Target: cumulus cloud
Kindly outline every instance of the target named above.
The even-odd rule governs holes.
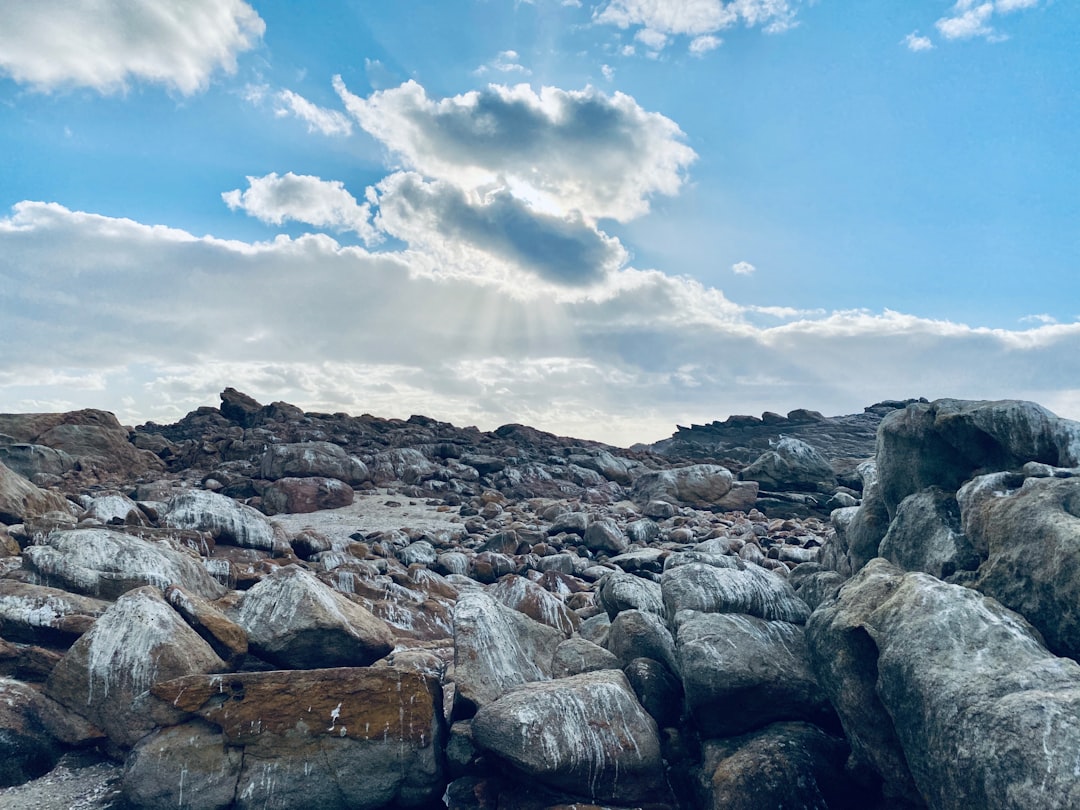
[[[673,0],[611,0],[594,14],[594,20],[599,24],[609,24],[625,30],[634,27],[642,27],[636,37],[647,36],[646,44],[654,48],[663,47],[668,36],[692,36],[690,48],[692,53],[701,53],[720,43],[712,35],[741,23],[747,27],[760,27],[768,33],[782,32],[796,25],[796,0]]]
[[[6,0],[0,4],[0,72],[43,92],[65,87],[88,87],[105,93],[125,90],[131,80],[162,84],[188,96],[206,87],[214,71],[234,72],[237,54],[254,47],[263,35],[266,25],[252,7],[242,0],[186,0],[182,3],[163,3],[152,0]]]
[[[1008,38],[1000,33],[990,24],[995,15],[1003,15],[1027,9],[1036,8],[1039,4],[1039,0],[996,0],[992,2],[977,2],[977,0],[957,0],[947,16],[940,18],[934,25],[946,39],[953,40],[981,37],[991,41],[1000,41]]]
[[[347,136],[352,134],[352,120],[342,112],[320,107],[292,91],[286,89],[279,92],[276,96],[277,105],[274,112],[280,117],[292,115],[306,122],[309,132],[319,132],[328,136]]]
[[[732,266],[732,271],[737,275],[750,275],[756,272],[756,268],[752,263],[741,261]]]
[[[360,204],[344,187],[341,181],[327,181],[317,177],[289,172],[283,176],[273,173],[260,177],[247,176],[249,187],[245,190],[236,189],[222,193],[223,200],[233,210],[240,210],[269,224],[280,225],[287,221],[296,221],[320,228],[355,232],[367,242],[376,242],[379,238],[370,221],[371,213],[368,203]]]
[[[547,215],[534,211],[504,188],[482,196],[466,192],[445,181],[427,182],[416,173],[396,172],[377,186],[378,226],[394,237],[442,258],[450,266],[478,276],[497,277],[501,266],[510,265],[551,283],[573,287],[597,284],[624,262],[627,255],[617,240],[602,233],[579,217]],[[521,281],[509,279],[511,285]]]
[[[479,76],[491,72],[507,74],[515,73],[525,76],[531,75],[531,71],[520,64],[518,51],[513,50],[503,50],[493,60],[479,67],[474,73]]]
[[[917,52],[933,49],[933,43],[929,37],[917,34],[919,32],[911,32],[901,41],[910,51]]]
[[[22,202],[0,221],[0,299],[0,411],[26,409],[21,403],[65,401],[72,407],[113,407],[131,397],[120,417],[127,422],[172,420],[198,405],[213,404],[224,385],[234,385],[265,401],[284,398],[309,409],[401,416],[418,413],[489,429],[506,422],[526,422],[561,433],[627,444],[669,436],[676,423],[707,422],[730,413],[809,407],[829,413],[856,412],[874,400],[910,396],[1017,397],[1080,408],[1072,380],[1080,379],[1080,323],[1043,325],[1021,330],[986,329],[892,312],[845,311],[819,314],[778,310],[767,325],[756,324],[754,311],[693,280],[632,268],[615,271],[597,293],[568,300],[548,295],[525,297],[465,277],[432,275],[415,248],[375,254],[319,234],[254,243],[194,236],[181,230],[69,210],[56,204]]]
[[[350,93],[339,76],[333,82],[349,113],[405,167],[432,179],[448,181],[464,189],[477,189],[495,184],[505,186],[539,210],[564,214],[576,211],[591,219],[609,217],[623,222],[648,212],[650,196],[676,194],[684,182],[685,172],[696,157],[678,126],[665,116],[643,110],[632,97],[618,92],[610,96],[592,87],[573,92],[545,86],[538,92],[526,85],[511,87],[498,85],[437,101],[428,97],[423,87],[414,81],[363,98]]]
[[[722,43],[721,38],[711,35],[703,35],[694,38],[691,42],[689,48],[690,53],[694,55],[700,56],[719,47]]]

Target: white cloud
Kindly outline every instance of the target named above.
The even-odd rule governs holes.
[[[716,49],[722,44],[722,40],[718,37],[711,35],[701,35],[693,39],[690,44],[689,49],[690,53],[699,56]]]
[[[933,49],[934,45],[930,38],[926,36],[920,35],[916,32],[911,32],[901,41],[910,51],[917,52]]]
[[[1048,314],[1042,313],[1044,314],[1034,314],[1023,317],[1019,319],[1021,323],[1055,324],[1058,323],[1056,318]]]
[[[509,74],[515,73],[525,76],[531,75],[531,71],[523,66],[519,61],[520,57],[517,51],[511,50],[503,50],[493,60],[479,67],[474,73],[479,76],[491,72]]]
[[[0,72],[41,92],[68,87],[89,87],[104,93],[124,90],[132,79],[162,84],[188,96],[206,87],[214,71],[234,72],[237,54],[255,46],[265,30],[265,23],[251,6],[241,0],[186,0],[182,3],[164,3],[153,0],[5,0],[0,5]]]
[[[691,51],[700,54],[711,44],[711,39],[701,39],[741,23],[747,27],[760,27],[768,33],[777,33],[795,27],[797,0],[677,0],[612,0],[594,14],[594,21],[600,24],[610,24],[622,29],[640,26],[647,36],[658,41],[659,36],[692,36]]]
[[[648,212],[652,194],[675,195],[682,186],[686,169],[696,157],[678,126],[663,115],[644,111],[631,96],[616,92],[610,96],[591,87],[575,92],[545,86],[538,93],[525,84],[512,87],[491,84],[487,89],[433,101],[415,81],[362,98],[350,93],[337,76],[334,84],[346,107],[363,128],[382,142],[403,165],[430,178],[449,181],[463,189],[476,190],[496,185],[508,188],[539,210],[567,214],[577,211],[589,218],[609,217],[623,222]]]
[[[285,89],[276,94],[277,107],[274,112],[279,116],[292,115],[308,123],[308,132],[319,132],[328,136],[347,136],[352,134],[352,120],[342,112],[320,107],[292,91]]]
[[[651,50],[658,51],[663,49],[667,43],[668,36],[663,33],[650,28],[643,28],[636,33],[635,39],[647,48]]]
[[[981,2],[974,0],[957,0],[947,16],[940,19],[935,23],[936,28],[948,40],[982,37],[992,42],[1007,39],[1007,35],[1001,34],[990,24],[995,15],[1003,15],[1037,7],[1040,0],[1000,0]]]
[[[601,72],[605,80],[610,82],[614,79],[615,71],[611,66],[607,64],[603,64],[601,67]]]
[[[290,172],[283,176],[273,173],[260,177],[247,176],[249,187],[245,190],[236,189],[222,193],[222,198],[232,210],[241,210],[269,224],[280,225],[289,220],[300,222],[320,228],[355,232],[368,243],[378,241],[378,237],[370,222],[371,212],[368,203],[359,204],[340,181],[326,181],[314,176],[294,174]]]
[[[732,271],[737,275],[750,275],[756,272],[756,267],[749,262],[741,261],[732,266]]]
[[[310,409],[398,416],[420,413],[489,429],[506,422],[523,422],[556,432],[629,444],[670,435],[676,423],[705,422],[733,413],[808,407],[828,413],[852,413],[879,399],[909,397],[1036,398],[1076,418],[1080,404],[1073,381],[1080,378],[1080,323],[1043,325],[1025,330],[986,329],[892,312],[845,311],[820,314],[775,310],[768,325],[756,325],[756,311],[692,280],[636,269],[618,270],[594,293],[569,299],[543,294],[516,297],[503,287],[429,272],[434,261],[419,247],[377,254],[318,235],[253,243],[194,236],[181,230],[69,210],[56,204],[22,202],[0,224],[0,412],[32,401],[114,409],[131,397],[120,417],[126,422],[173,420],[198,405],[216,404],[216,392],[231,384],[265,401],[284,399]]]

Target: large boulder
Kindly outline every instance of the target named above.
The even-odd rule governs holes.
[[[952,492],[978,473],[1017,469],[1032,461],[1058,466],[1073,467],[1080,465],[1080,424],[1059,418],[1036,403],[1011,400],[999,401],[968,401],[943,399],[928,403],[915,403],[886,415],[878,428],[877,463],[884,501],[891,517],[904,497],[933,485]]]
[[[590,521],[584,535],[584,544],[590,551],[613,555],[621,554],[627,550],[629,543],[626,535],[611,518],[598,518]]]
[[[157,682],[186,675],[226,671],[227,667],[211,648],[164,600],[156,587],[142,587],[122,595],[71,648],[53,671],[46,684],[46,691],[49,696],[99,727],[118,745],[130,746],[154,727],[157,719],[134,706],[135,700]]]
[[[72,594],[67,591],[10,580],[0,580],[0,637],[10,641],[29,643],[69,645],[93,626],[94,621],[103,614],[109,605],[105,601]]]
[[[673,620],[681,610],[691,610],[709,613],[741,613],[767,620],[802,623],[810,616],[810,609],[795,593],[791,585],[782,577],[756,565],[731,558],[735,567],[722,567],[695,562],[668,568],[662,576],[661,585],[663,602],[668,619]]]
[[[619,613],[611,622],[606,643],[606,648],[621,661],[623,666],[629,665],[634,659],[646,658],[661,662],[673,673],[678,673],[679,669],[675,647],[675,641],[663,620],[657,614],[636,610],[626,610]]]
[[[61,753],[61,745],[49,731],[42,717],[48,712],[47,702],[51,702],[37,690],[21,682],[6,678],[0,678],[0,787],[18,785],[43,775],[55,765]]]
[[[992,476],[976,479],[962,491],[963,523],[971,534],[971,540],[986,556],[973,583],[974,587],[1020,613],[1040,631],[1053,652],[1075,658],[1080,657],[1080,478],[1027,478],[1018,489],[998,489]]]
[[[562,631],[536,621],[516,610],[506,607],[484,592],[474,591],[462,594],[454,609],[454,650],[456,697],[455,714],[466,714],[491,703],[513,688],[528,683],[549,680],[552,676],[551,666],[555,650],[566,637]]]
[[[663,615],[664,611],[662,592],[659,583],[634,575],[621,572],[614,572],[603,576],[599,583],[597,591],[597,602],[612,620],[620,611],[633,609]]]
[[[733,614],[707,614],[688,611],[678,615],[676,634],[677,656],[689,714],[702,737],[725,737],[741,734],[779,720],[804,720],[827,726],[835,722],[832,710],[811,668],[802,626],[782,621],[768,621],[750,616]]]
[[[386,623],[322,582],[309,572],[295,565],[275,569],[246,592],[236,612],[236,622],[247,632],[250,649],[260,657],[283,668],[304,669],[350,666],[365,666],[385,656],[394,648],[394,637]]]
[[[56,511],[70,514],[73,510],[70,503],[65,497],[58,493],[41,489],[0,462],[0,523],[15,524],[28,519],[40,517],[51,511]]]
[[[942,579],[960,571],[973,571],[982,560],[962,530],[960,508],[955,495],[935,486],[906,497],[897,507],[895,516],[879,546],[879,555],[906,570],[923,572]]]
[[[708,509],[719,503],[732,488],[734,477],[728,469],[718,465],[697,464],[679,468],[645,473],[637,478],[633,486],[633,493],[636,501],[643,504],[656,500],[703,509]]]
[[[216,582],[202,565],[197,555],[176,543],[165,539],[152,541],[104,528],[86,528],[54,531],[23,552],[24,565],[43,584],[105,599],[114,599],[130,589],[149,584],[161,589],[176,583],[208,599],[220,598],[226,589]]]
[[[193,529],[209,532],[217,542],[273,552],[282,552],[289,548],[283,531],[274,524],[263,514],[226,496],[203,490],[188,490],[174,496],[167,502],[162,522],[166,526],[183,529]]]
[[[442,757],[445,736],[439,680],[414,671],[387,667],[238,673],[222,677],[186,677],[156,685],[152,692],[162,703],[193,716],[193,720],[157,732],[138,744],[127,761],[123,793],[136,807],[184,806],[199,810],[228,807],[243,810],[271,807],[281,810],[372,810],[376,808],[424,806],[437,799],[443,790]]]
[[[370,474],[365,464],[357,458],[348,455],[342,447],[329,442],[314,441],[301,443],[270,445],[263,454],[260,465],[260,477],[271,480],[314,477],[336,479],[351,485],[360,484],[370,479]]]
[[[487,593],[509,608],[520,611],[531,618],[559,630],[568,638],[577,628],[581,620],[573,611],[569,610],[560,598],[524,577],[512,573],[501,578],[493,585],[488,588]]]
[[[842,589],[837,599],[820,607],[811,618],[807,635],[815,667],[837,710],[858,760],[875,768],[884,782],[884,795],[906,795],[904,765],[923,800],[934,808],[1068,808],[1080,806],[1080,781],[1076,780],[1077,753],[1080,748],[1080,663],[1047,652],[1035,630],[1020,616],[972,589],[947,584],[921,573],[905,573],[883,560],[872,561]]]
[[[757,482],[764,489],[775,491],[789,490],[830,492],[836,485],[836,477],[831,465],[814,447],[796,438],[784,437],[779,440],[773,448],[765,452],[739,473],[740,480]]]
[[[314,477],[301,478],[297,477],[286,477],[277,480],[265,487],[262,493],[262,509],[268,515],[287,513],[292,514],[303,514],[344,507],[353,503],[354,491],[350,485],[336,478]]]
[[[75,468],[76,461],[66,452],[42,445],[19,442],[7,445],[0,443],[0,462],[13,471],[30,480],[36,475],[41,474],[55,476],[61,476]]]
[[[639,704],[623,673],[609,670],[520,687],[480,710],[471,723],[474,743],[519,770],[526,779],[586,799],[626,805],[661,795],[663,783],[663,762],[655,723]]]

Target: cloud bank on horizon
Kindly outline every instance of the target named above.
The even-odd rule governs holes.
[[[10,214],[0,217],[0,312],[7,326],[0,340],[0,411],[108,407],[129,422],[173,420],[231,384],[265,401],[281,398],[315,410],[406,416],[413,412],[488,429],[510,421],[621,444],[659,439],[681,423],[804,406],[837,414],[893,396],[1031,397],[1069,417],[1080,417],[1080,320],[1076,312],[1053,314],[1061,289],[1010,326],[934,314],[905,313],[893,305],[823,306],[821,299],[772,299],[759,292],[782,262],[718,244],[714,277],[679,262],[683,203],[724,185],[710,131],[655,108],[665,97],[644,78],[621,89],[563,89],[540,47],[528,53],[492,30],[486,58],[461,67],[461,81],[481,83],[452,93],[407,64],[406,54],[365,57],[366,78],[340,69],[310,84],[305,63],[283,75],[309,89],[287,87],[272,69],[280,35],[255,2],[191,2],[178,12],[149,2],[65,3],[16,0],[0,8],[0,114],[15,120],[38,104],[88,130],[95,107],[133,111],[162,94],[173,102],[152,112],[183,116],[202,99],[224,105],[248,138],[253,116],[270,149],[229,167],[216,140],[192,173],[219,183],[203,204],[220,212],[206,234],[141,213],[140,204],[106,194],[100,211],[46,195],[7,198]],[[608,80],[663,69],[675,59],[681,71],[702,70],[739,36],[762,36],[774,43],[812,27],[808,14],[825,5],[782,0],[623,0],[577,5],[536,0],[532,11],[505,8],[502,13],[579,14],[578,31],[596,38],[595,53],[577,56]],[[1049,10],[1040,0],[958,1],[936,19],[939,44],[918,33],[882,33],[912,51],[935,51],[957,39],[1004,47],[1003,21]],[[376,63],[398,83],[360,91]],[[24,187],[48,178],[44,145],[40,165]],[[729,224],[718,220],[704,235],[719,240]],[[755,177],[747,176],[744,208],[752,208]],[[78,188],[70,196],[93,201],[93,189]]]

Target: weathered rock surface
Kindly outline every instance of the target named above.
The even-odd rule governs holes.
[[[204,640],[166,603],[157,589],[145,586],[122,595],[73,646],[55,668],[47,683],[46,691],[49,696],[101,728],[116,744],[129,746],[154,728],[155,720],[132,706],[135,699],[157,682],[191,674],[224,671],[227,667]]]
[[[349,456],[343,448],[329,442],[313,441],[300,443],[270,445],[263,454],[260,465],[260,477],[274,481],[283,478],[302,478],[313,477],[337,479],[350,485],[357,485],[369,480],[371,476],[365,464],[357,458]]]
[[[904,573],[884,560],[875,560],[864,568],[841,592],[839,598],[816,611],[808,626],[809,645],[824,688],[836,706],[857,761],[878,771],[885,796],[909,797],[912,782],[928,805],[937,808],[1068,808],[1080,803],[1080,785],[1075,776],[1080,748],[1080,664],[1053,656],[1021,617],[975,591],[943,583],[923,573]]]
[[[624,675],[616,670],[583,674],[550,682],[533,684],[514,690],[479,710],[472,723],[473,738],[478,745],[544,785],[593,801],[634,802],[663,796],[663,767],[655,722],[639,704]]]
[[[907,496],[897,507],[896,514],[879,546],[879,554],[905,570],[922,572],[943,579],[959,571],[974,571],[982,560],[962,530],[960,508],[955,495],[935,487]]]
[[[598,603],[612,620],[620,611],[632,609],[663,615],[664,611],[662,592],[659,584],[635,575],[613,572],[601,578],[596,596]]]
[[[835,473],[829,463],[814,447],[796,438],[786,437],[779,440],[773,449],[768,450],[740,472],[739,476],[742,481],[754,481],[769,490],[823,491],[830,492],[836,485]]]
[[[41,489],[0,462],[0,522],[11,524],[19,523],[31,518],[40,517],[52,511],[70,513],[72,509],[67,499],[57,493]]]
[[[53,531],[39,543],[23,551],[24,564],[46,585],[64,588],[73,592],[107,599],[115,599],[130,589],[144,585],[151,585],[161,589],[176,583],[205,598],[213,599],[222,596],[225,591],[207,572],[195,554],[167,541],[150,541],[109,529],[95,528]]]
[[[770,571],[753,564],[743,564],[738,567],[720,567],[695,562],[670,568],[664,572],[661,582],[663,602],[668,619],[673,620],[681,610],[746,614],[767,620],[803,623],[810,616],[809,607],[799,599],[788,582]]]
[[[246,592],[236,612],[236,621],[247,633],[250,649],[260,657],[281,667],[293,669],[308,669],[347,666],[365,666],[385,656],[394,648],[394,638],[387,624],[320,581],[310,573],[293,564],[275,570]]]
[[[157,684],[152,691],[161,701],[199,718],[158,732],[142,741],[130,757],[124,778],[124,794],[141,808],[163,804],[215,809],[235,799],[235,808],[326,808],[330,810],[365,810],[389,806],[414,807],[433,801],[443,791],[442,754],[445,738],[441,691],[436,680],[416,672],[387,668],[333,668],[300,672],[241,673],[211,677],[187,677]]]
[[[262,495],[262,509],[268,516],[284,513],[309,513],[327,509],[337,509],[352,504],[354,499],[354,491],[348,484],[334,478],[312,477],[303,478],[295,477],[281,478],[266,486]]]
[[[645,473],[636,480],[633,487],[635,499],[642,504],[655,500],[698,508],[708,509],[717,504],[732,488],[734,477],[729,470],[718,465],[699,464],[668,470]]]
[[[287,549],[288,545],[281,531],[261,513],[224,495],[201,490],[189,490],[175,496],[168,502],[162,521],[167,526],[184,529],[194,529],[209,532],[217,542],[274,552]]]
[[[0,579],[0,637],[10,641],[29,643],[69,645],[93,626],[94,621],[109,607],[106,601],[75,595],[63,590],[9,580]]]

